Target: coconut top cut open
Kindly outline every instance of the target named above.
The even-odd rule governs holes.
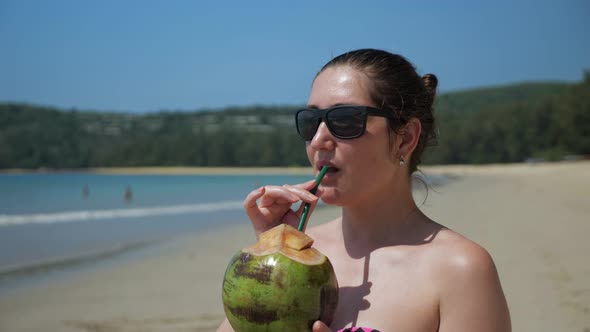
[[[257,256],[261,256],[273,254],[278,252],[289,258],[306,265],[318,265],[325,262],[326,256],[321,253],[317,250],[311,247],[314,241],[311,237],[289,225],[281,224],[261,234],[257,243],[242,250],[242,252],[248,253]]]

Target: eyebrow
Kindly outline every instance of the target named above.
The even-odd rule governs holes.
[[[327,109],[340,106],[346,106],[353,105],[355,104],[345,103],[337,103],[328,107]],[[319,109],[317,110],[321,109],[316,105],[310,104],[312,105],[307,105],[306,108],[311,109]]]

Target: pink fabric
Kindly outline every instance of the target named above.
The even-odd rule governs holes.
[[[370,328],[362,327],[353,327],[351,328],[342,329],[338,331],[336,332],[379,332],[378,330]]]

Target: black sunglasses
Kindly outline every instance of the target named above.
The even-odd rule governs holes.
[[[337,106],[326,109],[303,109],[296,112],[295,117],[298,134],[306,141],[312,140],[322,120],[324,121],[331,134],[335,137],[342,139],[352,139],[362,136],[365,131],[368,115],[389,118],[394,118],[394,115],[385,112],[376,108],[365,106],[346,105],[342,106]]]

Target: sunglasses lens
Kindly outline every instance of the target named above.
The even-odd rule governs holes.
[[[361,136],[364,130],[365,113],[362,110],[353,108],[342,108],[329,112],[327,115],[328,125],[335,136],[342,138],[353,138]]]
[[[314,111],[308,110],[302,110],[297,113],[296,122],[297,129],[300,136],[305,140],[311,140],[315,134],[320,123],[321,119],[317,117]]]

